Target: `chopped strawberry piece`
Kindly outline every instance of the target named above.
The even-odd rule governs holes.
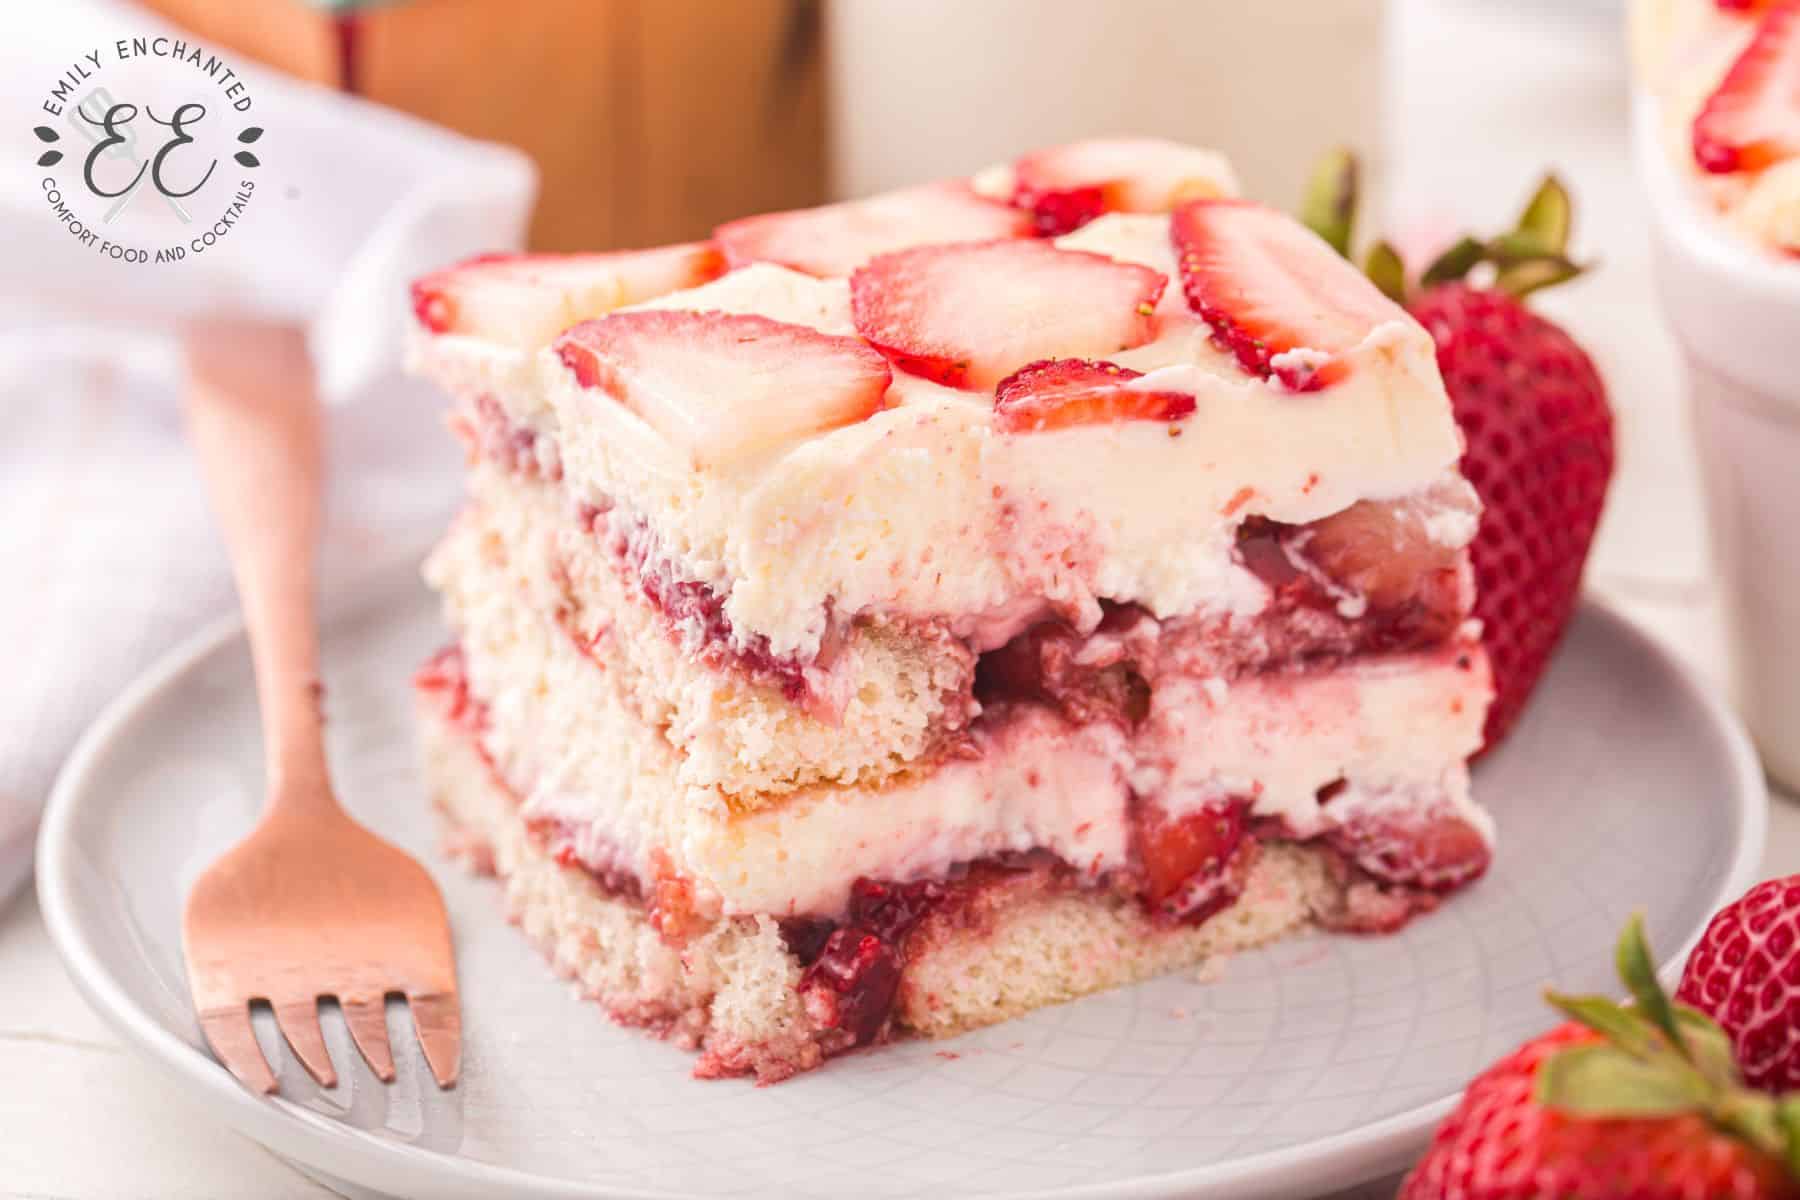
[[[1701,168],[1717,174],[1757,170],[1800,154],[1800,1],[1784,0],[1767,8],[1749,42],[1695,118],[1692,131],[1693,152]]]
[[[1459,538],[1442,539],[1442,527],[1462,519],[1472,534],[1481,513],[1473,491],[1459,481],[1439,485],[1426,492],[1391,500],[1365,500],[1305,526],[1289,541],[1290,555],[1311,564],[1342,589],[1365,603],[1369,614],[1417,621],[1440,637],[1447,637],[1467,614],[1461,579],[1462,544]]]
[[[1195,397],[1189,393],[1131,388],[1128,382],[1140,378],[1142,373],[1107,362],[1078,359],[1054,359],[1031,363],[1000,382],[996,389],[996,427],[1005,432],[1037,432],[1089,424],[1109,424],[1137,420],[1171,422],[1190,416],[1196,409]]]
[[[886,362],[858,338],[831,335],[755,315],[677,310],[642,310],[615,314],[575,326],[555,342],[554,348],[582,386],[605,392],[688,453],[698,467],[718,465],[865,418],[879,409],[892,376]]]
[[[1029,217],[1001,203],[979,196],[962,181],[943,181],[859,200],[808,209],[758,215],[721,225],[714,233],[732,267],[762,260],[818,276],[846,276],[877,255],[918,245],[965,242],[1029,236]]]
[[[1715,0],[1716,6],[1720,11],[1750,13],[1765,11],[1775,4],[1784,2],[1784,0]]]
[[[1237,186],[1225,159],[1213,152],[1151,137],[1086,140],[1046,149],[1022,157],[1014,165],[1013,204],[1031,213],[1037,233],[1046,237],[1066,234],[1105,212],[1163,213],[1188,200],[1234,194]]]
[[[1149,716],[1152,689],[1144,674],[1154,635],[1148,613],[1137,606],[1108,604],[1093,635],[1081,634],[1063,620],[1043,620],[997,648],[980,655],[974,686],[975,699],[984,707],[1027,701],[1054,706],[1074,726],[1108,722],[1133,730]]]
[[[568,327],[619,308],[709,281],[724,271],[724,260],[714,243],[706,242],[614,253],[557,255],[545,254],[487,254],[423,277],[412,284],[413,309],[421,325],[433,333],[472,334],[526,349],[543,346]]]
[[[1444,808],[1427,812],[1378,810],[1355,814],[1327,835],[1330,842],[1361,868],[1382,882],[1441,891],[1459,887],[1484,874],[1492,856],[1485,836],[1464,818]]]
[[[801,976],[800,992],[808,1012],[819,1024],[842,1032],[844,1048],[876,1041],[889,1021],[904,963],[894,946],[853,924],[833,931],[819,957]]]
[[[856,272],[851,279],[852,312],[858,331],[903,370],[954,387],[985,391],[1028,364],[1046,358],[1104,356],[1148,342],[1153,330],[1152,314],[1168,280],[1156,270],[1085,252],[1062,250],[1041,241],[1000,241],[950,246],[925,246],[880,256]]]
[[[1215,340],[1251,374],[1276,378],[1296,392],[1323,388],[1343,377],[1346,367],[1338,356],[1360,344],[1374,328],[1389,321],[1407,321],[1405,313],[1316,235],[1278,211],[1245,200],[1203,200],[1186,204],[1172,216],[1171,231],[1188,306],[1211,328]]]
[[[1155,805],[1143,805],[1137,814],[1139,850],[1142,864],[1145,901],[1160,915],[1196,924],[1230,904],[1242,892],[1242,871],[1237,869],[1252,841],[1246,830],[1248,805],[1234,799],[1209,804],[1174,819]]]
[[[706,923],[696,910],[694,885],[691,880],[679,874],[665,852],[655,849],[650,857],[655,879],[646,904],[646,914],[651,924],[666,942],[681,946]]]

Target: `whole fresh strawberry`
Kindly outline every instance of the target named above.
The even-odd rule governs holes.
[[[1552,177],[1538,189],[1514,229],[1486,242],[1464,237],[1412,280],[1390,244],[1378,241],[1365,255],[1364,268],[1381,289],[1403,305],[1433,335],[1441,374],[1466,445],[1460,469],[1481,498],[1485,512],[1470,550],[1477,586],[1475,611],[1492,665],[1496,692],[1486,720],[1485,746],[1492,749],[1510,731],[1555,650],[1578,602],[1582,572],[1600,516],[1614,461],[1612,416],[1605,388],[1590,358],[1564,330],[1524,306],[1525,295],[1580,273],[1566,255],[1571,208],[1567,194]],[[1340,153],[1328,159],[1315,177],[1303,216],[1316,230],[1347,254],[1353,229],[1355,162]]]
[[[1577,603],[1583,569],[1602,510],[1614,460],[1612,417],[1604,387],[1588,355],[1563,331],[1502,290],[1449,282],[1428,289],[1408,302],[1408,309],[1435,338],[1439,368],[1467,446],[1460,468],[1483,502],[1483,518],[1470,550],[1477,583],[1475,608],[1494,673],[1496,693],[1486,721],[1486,745],[1496,745],[1513,726],[1556,647]]]
[[[1729,1036],[1746,1080],[1754,1086],[1771,1090],[1800,1090],[1800,875],[1762,882],[1715,915],[1686,963],[1677,999],[1714,1018]]]
[[[1778,1097],[1746,1089],[1736,1071],[1728,1041],[1718,1027],[1699,1014],[1671,1003],[1656,980],[1640,921],[1632,920],[1619,944],[1620,971],[1635,1000],[1629,1007],[1603,997],[1549,997],[1572,1021],[1518,1049],[1476,1078],[1401,1188],[1399,1200],[1787,1200],[1800,1195],[1800,1097]]]

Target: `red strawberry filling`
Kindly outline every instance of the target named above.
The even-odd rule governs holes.
[[[683,576],[674,558],[664,550],[659,539],[639,520],[607,521],[604,543],[630,579],[635,581],[644,598],[665,618],[673,631],[711,666],[728,665],[778,688],[788,700],[801,701],[809,696],[806,674],[807,662],[773,653],[765,636],[740,636],[725,612],[726,597],[708,583]],[[601,511],[590,506],[581,513],[584,525],[592,532],[601,532]]]
[[[1232,798],[1212,802],[1174,818],[1152,803],[1140,803],[1136,812],[1142,899],[1156,916],[1170,921],[1197,924],[1237,901],[1256,855],[1257,840],[1248,833],[1249,801]]]
[[[1300,658],[1413,650],[1448,641],[1467,616],[1470,598],[1461,570],[1459,552],[1434,539],[1420,517],[1407,515],[1404,503],[1365,502],[1303,527],[1250,517],[1239,527],[1237,558],[1272,591],[1272,604],[1262,617],[1266,624],[1285,629],[1315,628],[1312,638],[1302,638],[1292,651]]]
[[[469,457],[498,463],[513,471],[530,477],[554,482],[562,479],[562,469],[555,441],[524,425],[511,421],[493,396],[484,392],[476,396],[471,409],[460,410],[451,416],[449,422],[453,431],[463,443]]]
[[[1327,834],[1332,844],[1365,873],[1385,883],[1434,891],[1446,891],[1462,886],[1483,874],[1491,860],[1486,838],[1465,819],[1447,810],[1396,809],[1367,813]]]
[[[454,643],[438,650],[416,671],[413,682],[417,691],[437,697],[445,719],[461,732],[477,740],[487,730],[486,706],[470,694],[464,653],[460,645]]]
[[[974,696],[986,708],[1020,700],[1054,706],[1074,725],[1107,720],[1127,730],[1137,727],[1149,713],[1151,688],[1145,674],[1154,669],[1155,625],[1136,605],[1111,605],[1093,635],[1083,637],[1063,621],[1046,621],[1033,626],[1002,646],[979,657],[974,683]]]
[[[805,967],[799,987],[808,1009],[824,1025],[839,1030],[847,1039],[844,1047],[869,1043],[881,1035],[891,1011],[904,967],[903,948],[907,938],[925,916],[965,897],[968,886],[964,880],[922,880],[896,886],[861,878],[853,886],[848,911],[842,923],[795,918],[782,924],[790,948]]]

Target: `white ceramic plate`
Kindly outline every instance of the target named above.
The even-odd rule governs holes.
[[[39,889],[47,923],[79,986],[123,1036],[166,1069],[170,1085],[281,1154],[361,1188],[428,1197],[806,1196],[981,1195],[1289,1197],[1342,1188],[1402,1166],[1474,1072],[1550,1022],[1540,989],[1611,990],[1609,945],[1628,913],[1644,908],[1655,944],[1674,959],[1721,903],[1745,888],[1759,859],[1765,818],[1761,776],[1738,728],[1666,655],[1616,616],[1587,607],[1522,726],[1478,772],[1478,792],[1500,821],[1499,855],[1485,880],[1395,937],[1297,939],[1233,960],[1207,985],[1185,974],[1052,1009],[950,1042],[905,1044],[850,1056],[777,1087],[690,1080],[688,1055],[611,1024],[555,977],[501,915],[496,886],[444,864],[412,761],[408,676],[442,636],[433,605],[415,582],[395,580],[334,616],[326,631],[331,750],[341,794],[355,814],[426,861],[443,885],[457,938],[467,1037],[463,1084],[446,1094],[431,1087],[400,1009],[390,1012],[400,1080],[383,1088],[359,1062],[335,1013],[325,1026],[344,1083],[330,1093],[314,1086],[265,1022],[259,1032],[282,1083],[276,1100],[248,1095],[202,1050],[180,964],[179,911],[189,881],[252,823],[261,793],[255,711],[245,645],[235,625],[196,638],[118,699],[74,754],[49,805],[39,847]]]

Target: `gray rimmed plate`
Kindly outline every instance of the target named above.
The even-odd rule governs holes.
[[[282,1083],[273,1100],[248,1095],[204,1052],[182,975],[178,918],[188,882],[252,823],[260,796],[259,744],[246,646],[235,623],[184,644],[115,702],[71,757],[46,812],[38,859],[40,901],[51,932],[79,988],[124,1038],[165,1068],[170,1085],[280,1154],[356,1188],[419,1197],[820,1196],[984,1195],[1293,1197],[1345,1187],[1401,1166],[1477,1070],[1553,1020],[1540,989],[1612,990],[1609,946],[1627,914],[1644,909],[1654,942],[1676,962],[1716,908],[1747,886],[1760,856],[1766,811],[1761,773],[1736,723],[1664,651],[1607,609],[1586,605],[1522,725],[1477,771],[1477,791],[1500,823],[1499,853],[1487,878],[1396,937],[1304,937],[1234,958],[1212,983],[1183,974],[1052,1009],[950,1042],[904,1044],[850,1056],[775,1088],[690,1080],[688,1055],[613,1025],[557,978],[502,916],[496,886],[444,864],[413,762],[408,677],[443,634],[430,599],[411,577],[395,577],[340,608],[325,629],[332,755],[342,796],[359,817],[427,862],[443,886],[457,937],[467,1036],[463,1084],[446,1094],[432,1088],[401,1010],[391,1013],[400,1080],[384,1088],[366,1071],[335,1015],[325,1029],[344,1082],[330,1093],[314,1086],[267,1023],[258,1030]]]

